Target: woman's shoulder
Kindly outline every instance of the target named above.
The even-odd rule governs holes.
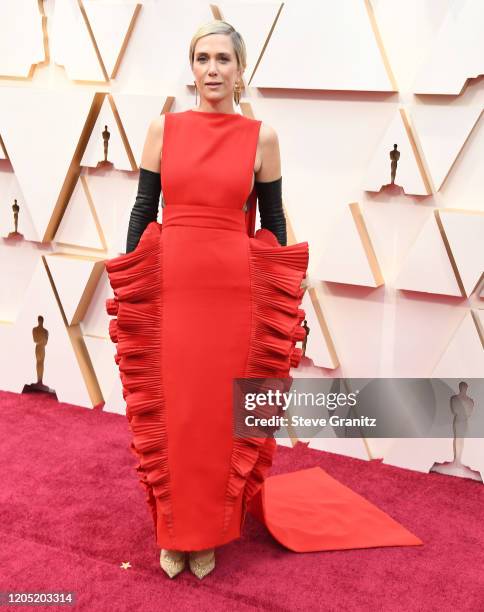
[[[261,145],[270,147],[276,145],[278,141],[278,136],[276,130],[269,124],[265,122],[261,122],[259,134],[259,141]]]
[[[159,138],[163,136],[164,127],[165,123],[165,114],[161,114],[151,119],[151,120],[148,126],[148,136],[154,139]]]
[[[269,124],[264,121],[245,115],[241,115],[244,119],[255,124],[260,124],[259,135],[259,143],[264,144],[270,145],[277,142],[277,133],[275,129]]]

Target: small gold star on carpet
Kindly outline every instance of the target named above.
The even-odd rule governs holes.
[[[128,562],[122,562],[120,567],[123,569],[127,569],[131,567],[129,560]]]

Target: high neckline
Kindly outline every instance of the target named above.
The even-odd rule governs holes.
[[[199,115],[208,116],[242,116],[241,114],[237,112],[231,113],[213,112],[207,111],[200,111],[192,109],[188,109],[187,113],[188,112]]]

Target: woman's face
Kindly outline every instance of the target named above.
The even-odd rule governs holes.
[[[232,99],[235,83],[241,79],[243,73],[238,69],[237,61],[230,36],[223,34],[210,34],[198,40],[195,47],[193,65],[192,69],[200,96],[211,102],[218,102],[226,98]],[[217,85],[210,85],[210,83],[217,83]]]

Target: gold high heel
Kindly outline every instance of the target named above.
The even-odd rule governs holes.
[[[194,575],[201,579],[203,578],[213,570],[215,566],[215,549],[213,548],[197,551],[191,551],[189,554],[189,563],[190,569]]]
[[[186,560],[186,553],[183,551],[172,550],[166,549],[161,549],[160,556],[160,566],[170,578],[174,578],[178,574],[184,569]]]

